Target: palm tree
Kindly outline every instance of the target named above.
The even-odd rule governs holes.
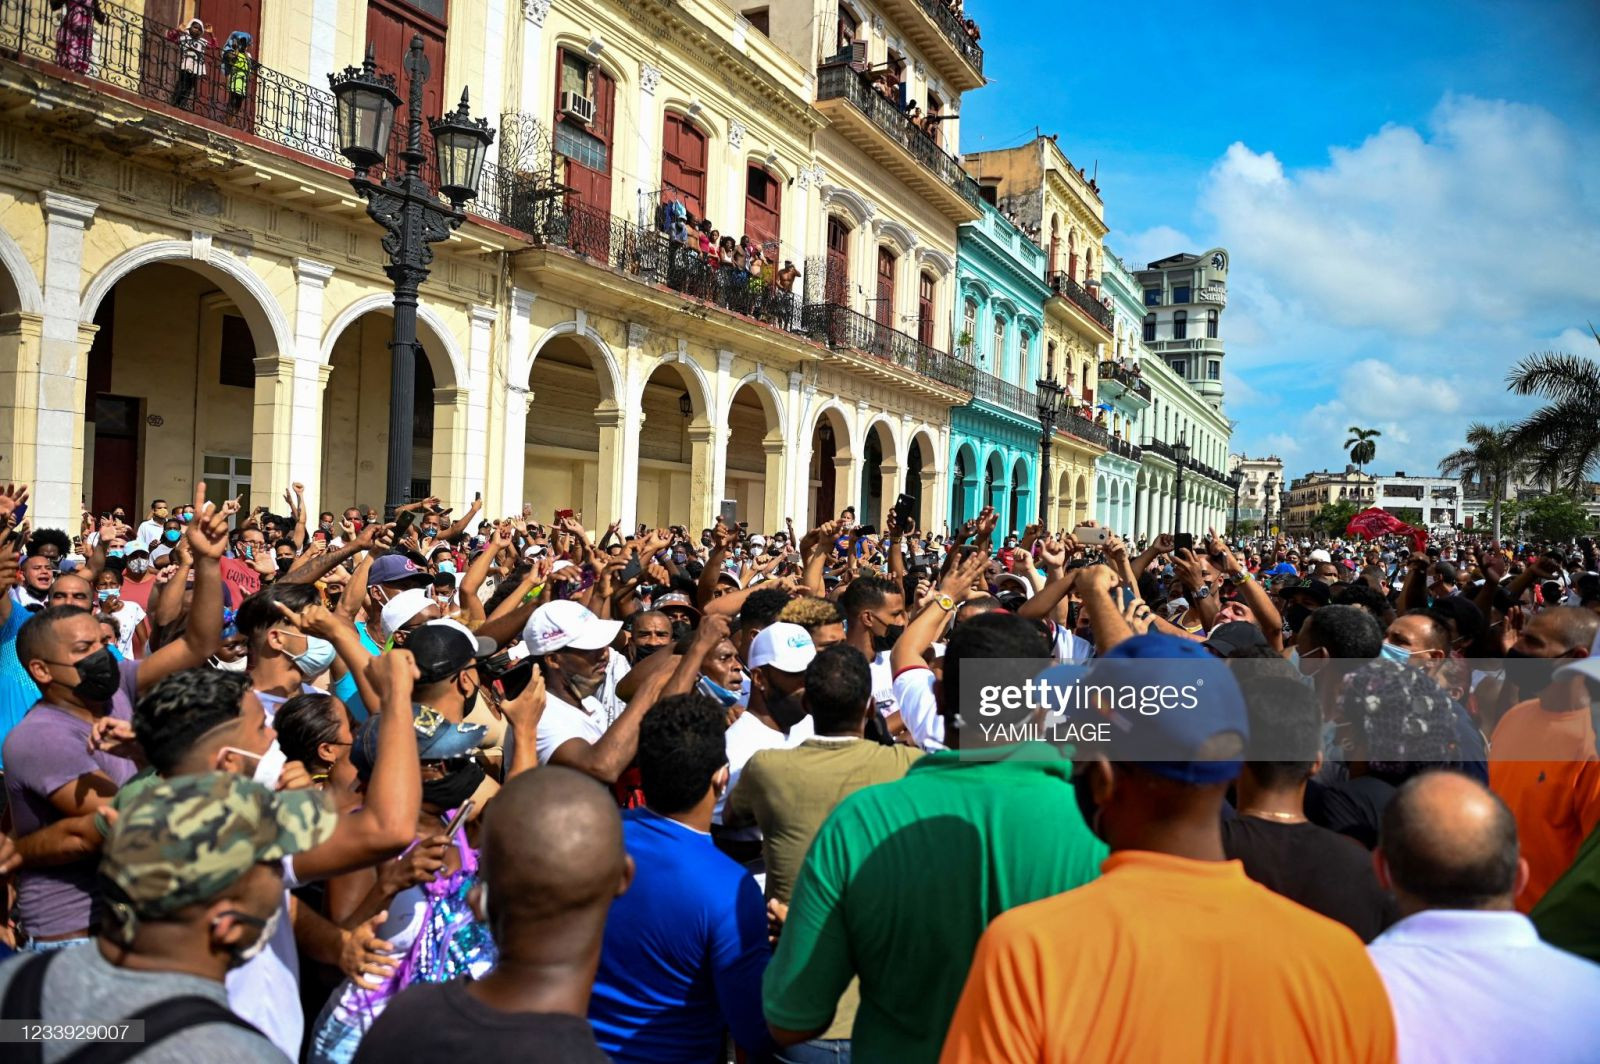
[[[1545,352],[1527,356],[1506,377],[1513,392],[1522,395],[1537,395],[1548,402],[1514,427],[1514,442],[1520,452],[1528,456],[1533,474],[1539,479],[1577,491],[1589,475],[1600,470],[1600,418],[1595,417],[1596,402],[1600,392],[1600,363],[1586,357],[1558,352]],[[1600,344],[1600,333],[1591,325],[1591,332]]]
[[[1376,445],[1373,441],[1382,434],[1378,429],[1363,429],[1353,425],[1348,430],[1353,436],[1343,444],[1349,453],[1351,460],[1359,469],[1375,459]]]
[[[1466,432],[1466,446],[1448,454],[1438,463],[1441,475],[1481,481],[1490,493],[1494,539],[1499,541],[1501,534],[1501,506],[1508,487],[1527,467],[1528,460],[1516,444],[1516,428],[1505,424],[1489,425],[1474,421]]]

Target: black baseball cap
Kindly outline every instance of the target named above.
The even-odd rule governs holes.
[[[429,622],[415,629],[408,638],[405,649],[414,657],[420,674],[418,682],[423,685],[433,684],[449,678],[471,665],[480,658],[493,654],[497,648],[494,641],[478,637],[460,622],[446,619]]]

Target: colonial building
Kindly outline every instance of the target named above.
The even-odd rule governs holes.
[[[952,411],[951,438],[952,497],[949,518],[953,527],[970,518],[986,503],[1000,514],[999,535],[1021,530],[1035,519],[1041,433],[1034,385],[1044,368],[1040,352],[1045,302],[1049,294],[1044,275],[1045,252],[994,207],[985,203],[981,220],[961,226],[957,263],[958,287],[957,353],[975,366],[973,401]]]
[[[1133,439],[1137,443],[1132,532],[1142,542],[1166,530],[1203,534],[1209,527],[1223,533],[1233,493],[1224,471],[1231,427],[1220,406],[1199,392],[1177,368],[1151,353],[1146,331],[1143,288],[1139,276],[1109,251],[1103,257],[1102,283],[1114,310],[1114,339],[1110,362],[1135,378],[1148,405],[1139,412]]]
[[[1053,526],[1066,529],[1093,516],[1096,493],[1096,460],[1110,448],[1107,420],[1097,408],[1098,368],[1112,336],[1113,314],[1099,293],[1099,253],[1105,232],[1104,205],[1096,183],[1062,153],[1054,137],[1039,136],[1016,148],[968,154],[965,162],[979,180],[987,197],[1041,244],[1046,254],[1044,266],[1048,284],[1042,354],[1045,375],[1064,386],[1066,398],[1052,438],[1050,478],[1053,489]]]
[[[422,111],[435,118],[463,90],[499,131],[465,224],[436,250],[419,309],[413,494],[435,493],[460,512],[480,489],[489,513],[575,506],[589,523],[707,524],[727,499],[754,528],[805,522],[855,503],[868,521],[902,489],[919,497],[925,525],[948,500],[949,410],[970,400],[973,368],[950,355],[957,225],[980,218],[979,188],[955,161],[961,93],[982,84],[982,53],[940,5],[789,4],[741,14],[716,1],[564,0],[375,1],[201,8],[215,33],[199,74],[181,79],[173,0],[138,11],[104,1],[107,21],[66,32],[45,0],[23,0],[0,14],[0,359],[0,478],[34,484],[36,525],[75,526],[79,511],[183,496],[198,478],[216,500],[241,491],[265,506],[298,480],[318,507],[381,501],[388,453],[391,293],[378,227],[348,184],[325,75],[374,51],[378,68],[399,77],[407,43],[420,36],[429,68]],[[708,261],[679,240],[692,216],[737,247]],[[253,35],[247,61],[224,60],[219,41],[237,29]],[[946,121],[914,125],[889,98],[914,99]],[[404,108],[396,124],[392,170],[404,135]]]
[[[1409,476],[1402,470],[1393,475],[1376,477],[1372,505],[1386,510],[1403,520],[1419,525],[1432,533],[1446,533],[1461,527],[1464,522],[1464,495],[1460,479],[1432,476]]]
[[[1241,480],[1238,496],[1237,518],[1241,527],[1257,532],[1268,532],[1269,498],[1272,508],[1276,511],[1276,499],[1280,489],[1284,484],[1282,460],[1276,456],[1253,458],[1240,454],[1230,454],[1228,460],[1228,473],[1239,472]]]
[[[1295,478],[1289,485],[1283,502],[1284,508],[1283,530],[1286,534],[1305,535],[1311,531],[1311,521],[1325,505],[1346,500],[1361,510],[1372,506],[1375,495],[1376,477],[1358,470],[1354,465],[1347,465],[1343,471],[1317,471]]]
[[[1220,331],[1220,316],[1226,305],[1227,250],[1217,247],[1201,254],[1178,254],[1159,260],[1136,272],[1145,311],[1141,332],[1146,345],[1215,407],[1221,408],[1223,397],[1222,367],[1224,352]]]

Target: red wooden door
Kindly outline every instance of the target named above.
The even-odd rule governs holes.
[[[131,515],[139,510],[136,478],[139,467],[139,449],[140,399],[100,394],[93,397],[94,474],[92,508],[96,514],[122,507]]]
[[[704,206],[707,153],[707,143],[705,135],[683,116],[669,113],[665,117],[663,130],[662,199],[674,199],[684,204],[687,210],[698,219],[704,217]]]
[[[423,115],[425,140],[428,119],[442,116],[446,81],[444,54],[444,26],[412,6],[392,0],[369,0],[367,12],[367,36],[374,49],[376,63],[380,72],[393,74],[402,102],[395,117],[388,168],[397,173],[403,166],[398,154],[406,145],[410,80],[405,70],[405,62],[413,37],[420,35],[423,39],[423,53],[428,62],[429,74],[423,86]],[[428,157],[424,165],[430,175],[435,164],[431,143],[425,143],[424,150]]]
[[[827,245],[827,260],[824,298],[827,303],[844,306],[849,304],[849,268],[848,245],[850,230],[840,218],[830,216],[828,220]]]
[[[921,273],[919,281],[918,325],[918,340],[925,345],[932,346],[934,330],[934,280],[928,273]]]
[[[612,199],[611,160],[615,103],[615,81],[603,70],[564,50],[557,70],[555,132],[555,148],[566,160],[568,230],[565,244],[572,250],[605,262],[611,258],[610,220]],[[561,110],[562,91],[587,96],[593,103],[593,119],[586,124]]]
[[[778,180],[761,167],[749,166],[747,170],[747,191],[744,234],[761,246],[769,260],[776,260],[779,256],[781,212],[781,186]]]
[[[878,324],[887,328],[892,328],[894,320],[894,289],[896,265],[896,257],[889,249],[881,247],[878,250],[877,267],[877,289],[874,311]]]

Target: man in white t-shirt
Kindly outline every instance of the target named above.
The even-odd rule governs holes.
[[[620,621],[602,620],[581,604],[567,599],[547,603],[536,610],[524,628],[523,640],[546,681],[546,704],[537,729],[538,763],[557,764],[580,770],[608,784],[616,782],[636,754],[639,718],[643,714],[605,699],[608,678],[618,667],[610,648],[621,630]]]
[[[817,653],[809,633],[800,625],[782,622],[765,627],[751,642],[747,667],[751,679],[749,706],[728,729],[725,740],[730,774],[728,782],[713,811],[713,833],[720,850],[746,863],[760,857],[760,830],[754,826],[732,829],[720,828],[727,795],[733,790],[746,763],[758,750],[790,748],[813,736],[813,725],[803,706],[805,671]]]

